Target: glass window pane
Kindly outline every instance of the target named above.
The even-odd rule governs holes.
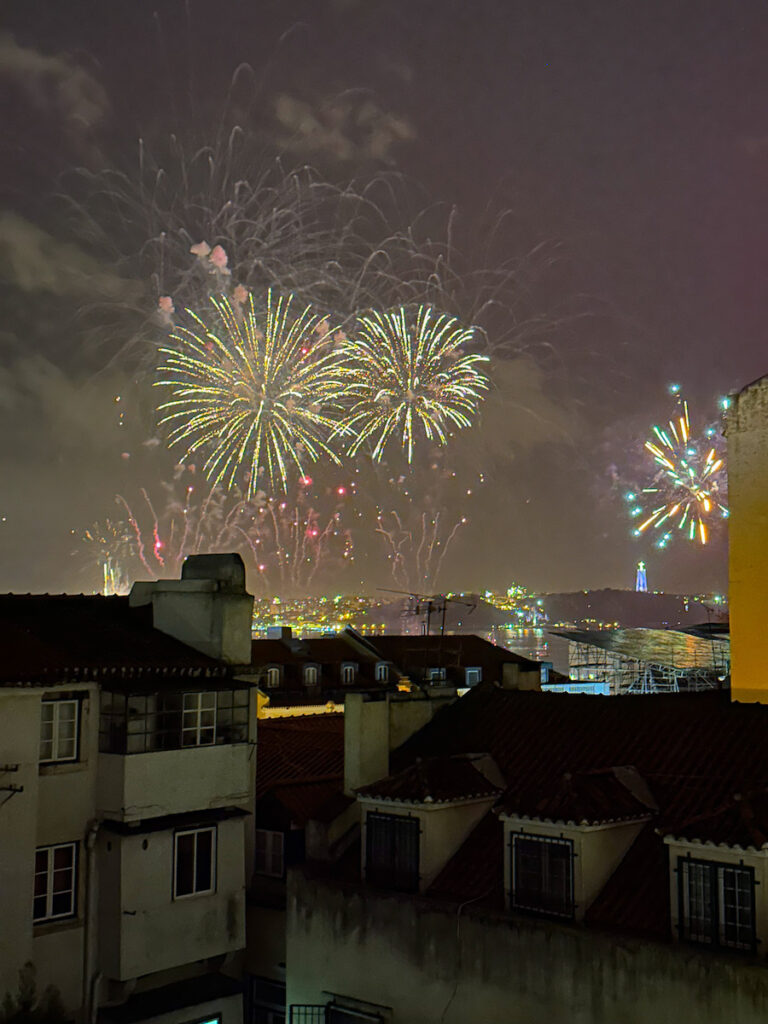
[[[72,901],[72,896],[71,892],[65,892],[52,895],[51,916],[63,916],[71,913],[73,908]]]
[[[53,756],[53,746],[52,739],[48,739],[41,742],[40,755],[41,760],[52,760]]]
[[[58,707],[59,711],[59,722],[74,722],[76,715],[76,702],[72,701],[64,701],[59,703]]]
[[[40,849],[36,851],[35,864],[35,872],[43,872],[47,871],[48,857],[48,849]]]
[[[45,896],[47,889],[47,872],[39,873],[34,876],[34,893],[35,897],[41,896]]]
[[[185,693],[183,696],[183,707],[185,711],[190,710],[197,710],[199,707],[199,699],[200,695],[197,693]]]
[[[194,832],[176,836],[176,871],[175,875],[176,883],[175,893],[179,896],[188,895],[194,891],[194,860],[195,838]]]
[[[197,833],[197,858],[195,884],[195,891],[204,891],[212,888],[213,848],[213,832],[208,830]]]
[[[69,892],[72,888],[72,869],[67,868],[53,872],[53,880],[52,889],[53,893]]]
[[[213,726],[209,728],[201,729],[199,733],[199,739],[198,741],[200,745],[209,745],[214,743],[215,735]]]
[[[201,698],[200,705],[202,708],[209,709],[215,708],[216,704],[216,691],[209,691],[201,694],[200,697]]]
[[[33,920],[38,920],[46,918],[47,904],[46,897],[44,896],[35,896],[33,903]]]
[[[203,710],[200,714],[200,725],[207,727],[213,726],[215,719],[215,712],[212,710]]]
[[[54,850],[54,869],[59,869],[72,866],[74,858],[74,851],[72,846],[67,845],[59,847]]]
[[[235,690],[233,696],[233,701],[235,706],[247,706],[248,702],[248,690]]]

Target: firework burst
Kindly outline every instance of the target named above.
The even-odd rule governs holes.
[[[725,458],[718,431],[714,426],[707,427],[700,438],[692,434],[688,403],[679,396],[679,389],[674,388],[673,393],[678,395],[678,415],[670,420],[666,427],[653,426],[651,438],[643,446],[652,458],[655,468],[655,474],[650,484],[638,493],[628,493],[625,498],[630,504],[630,515],[640,521],[634,532],[637,537],[650,530],[658,531],[657,547],[665,548],[675,535],[673,529],[691,542],[707,545],[714,522],[727,518]]]
[[[156,385],[170,390],[170,398],[160,405],[161,424],[171,425],[169,444],[185,446],[185,460],[202,449],[208,453],[202,469],[212,483],[230,489],[239,481],[249,500],[265,485],[272,491],[286,492],[292,472],[305,477],[307,465],[324,456],[338,463],[338,458],[326,441],[337,425],[336,410],[344,382],[338,358],[339,332],[329,324],[328,318],[312,313],[307,307],[295,312],[292,298],[268,292],[264,317],[257,315],[252,296],[242,292],[242,300],[215,297],[211,299],[220,329],[211,328],[195,313],[187,311],[195,326],[176,328],[170,336],[177,346],[160,349],[164,358]]]
[[[427,306],[421,306],[412,314],[405,306],[386,313],[372,312],[360,318],[353,338],[343,345],[343,355],[349,384],[346,390],[349,411],[342,421],[340,430],[352,436],[347,453],[354,455],[370,441],[374,461],[380,461],[389,443],[398,440],[409,464],[413,462],[415,447],[420,434],[429,442],[446,445],[452,430],[469,427],[489,384],[488,378],[479,370],[479,364],[488,360],[486,356],[462,354],[462,347],[472,341],[473,330],[464,327],[453,317],[439,313]]]

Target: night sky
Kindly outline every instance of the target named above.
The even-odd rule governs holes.
[[[309,0],[136,3],[25,0],[5,7],[0,70],[6,116],[0,183],[0,260],[3,270],[0,356],[0,591],[90,591],[99,577],[80,539],[91,522],[117,517],[115,494],[160,493],[170,471],[137,364],[124,356],[118,316],[100,334],[98,303],[153,306],[151,285],[116,272],[112,258],[75,231],[65,209],[73,171],[135,168],[140,137],[158,146],[172,133],[203,143],[225,123],[237,124],[289,163],[309,163],[335,183],[382,173],[401,175],[416,203],[456,205],[468,238],[480,239],[488,206],[515,212],[500,229],[500,245],[514,258],[536,250],[528,310],[548,323],[525,340],[525,352],[501,373],[512,378],[477,442],[477,458],[493,468],[449,557],[440,586],[494,589],[518,580],[539,591],[633,585],[635,560],[646,556],[651,587],[688,591],[726,588],[725,539],[705,549],[679,544],[658,553],[632,539],[620,494],[639,461],[646,429],[672,411],[666,387],[681,383],[697,417],[714,419],[719,398],[768,371],[766,267],[768,211],[768,17],[762,0],[731,5],[703,0],[589,0],[534,3],[511,0]],[[360,557],[359,586],[368,592],[391,581]],[[356,542],[361,555],[377,541],[364,521]]]

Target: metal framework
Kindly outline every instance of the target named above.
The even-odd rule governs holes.
[[[594,631],[564,630],[556,634],[569,640],[569,675],[572,680],[607,683],[611,694],[674,692],[713,689],[722,686],[730,671],[729,638],[725,635],[705,637],[682,631],[645,629]]]

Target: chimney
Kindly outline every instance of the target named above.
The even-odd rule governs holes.
[[[430,721],[438,709],[457,699],[456,690],[436,696],[422,691],[387,693],[383,694],[347,693],[344,708],[344,792],[353,796],[356,789],[385,777],[390,773],[389,754]]]
[[[502,666],[502,673],[501,688],[515,690],[541,690],[541,669],[539,663],[528,663],[535,664],[535,668],[529,669],[516,662],[505,662]]]
[[[163,580],[135,583],[128,598],[131,607],[151,604],[154,627],[208,656],[231,664],[246,665],[251,662],[251,638],[253,599],[245,590],[245,567],[239,554],[191,555],[183,562],[181,580]]]

